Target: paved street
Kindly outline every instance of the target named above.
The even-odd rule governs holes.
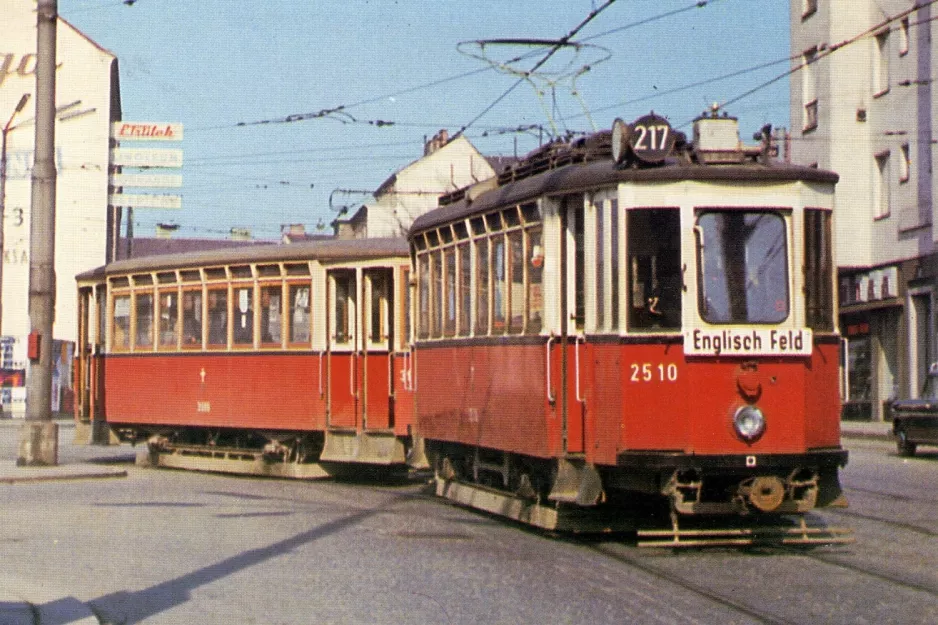
[[[395,484],[325,481],[306,483],[136,468],[131,447],[73,447],[68,442],[72,429],[66,425],[61,432],[60,464],[76,471],[89,467],[112,474],[110,478],[0,483],[0,623],[34,623],[27,599],[55,623],[621,623],[625,622],[734,623],[930,623],[938,621],[938,576],[933,565],[938,553],[934,492],[924,486],[938,478],[938,450],[925,448],[916,459],[897,458],[893,444],[873,438],[850,438],[852,457],[844,478],[851,509],[821,515],[833,524],[855,527],[857,544],[806,551],[718,549],[679,553],[638,549],[627,535],[601,541],[556,538],[441,502],[419,480]],[[18,429],[8,422],[0,424],[0,454],[14,458]]]

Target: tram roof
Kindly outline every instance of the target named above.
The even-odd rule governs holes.
[[[116,274],[234,264],[316,260],[324,261],[351,260],[364,260],[395,256],[404,257],[410,253],[405,238],[374,238],[370,239],[337,239],[309,241],[286,244],[252,245],[194,252],[157,255],[121,260],[78,274],[75,279],[88,280]]]
[[[485,192],[473,199],[463,198],[451,204],[431,211],[417,218],[411,228],[411,234],[500,207],[526,202],[539,197],[588,191],[598,186],[629,182],[674,182],[678,181],[727,182],[787,182],[800,181],[835,184],[839,178],[838,174],[827,170],[790,164],[766,164],[754,163],[709,165],[674,161],[660,167],[638,168],[618,168],[612,160],[603,159],[591,162],[565,165],[520,180],[512,181]]]

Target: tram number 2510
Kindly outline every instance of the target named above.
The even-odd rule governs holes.
[[[679,372],[677,364],[671,363],[632,363],[630,382],[673,382],[677,381]]]

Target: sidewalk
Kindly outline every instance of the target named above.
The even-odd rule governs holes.
[[[894,441],[892,430],[892,421],[875,422],[851,421],[841,421],[841,434],[843,439],[870,439],[888,441]]]
[[[12,576],[0,569],[0,625],[66,624],[73,625],[98,625],[99,621],[87,605],[59,589],[52,588],[42,579],[24,579]],[[118,465],[108,465],[106,457],[118,451],[88,448],[76,449],[71,446],[74,429],[73,421],[57,420],[59,427],[59,464],[51,467],[16,467],[17,450],[14,445],[5,445],[0,454],[0,506],[4,505],[4,489],[31,483],[68,480],[127,477],[127,469]],[[21,428],[25,422],[21,419],[1,419],[0,428],[8,429]],[[104,462],[93,461],[104,456]]]

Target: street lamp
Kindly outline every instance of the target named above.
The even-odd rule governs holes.
[[[4,255],[5,251],[4,244],[4,238],[5,224],[4,220],[7,161],[7,137],[10,131],[16,128],[12,126],[15,116],[21,112],[26,105],[30,97],[30,93],[25,93],[19,101],[10,117],[2,129],[2,146],[0,146],[0,336],[4,335],[2,334],[3,275]]]

